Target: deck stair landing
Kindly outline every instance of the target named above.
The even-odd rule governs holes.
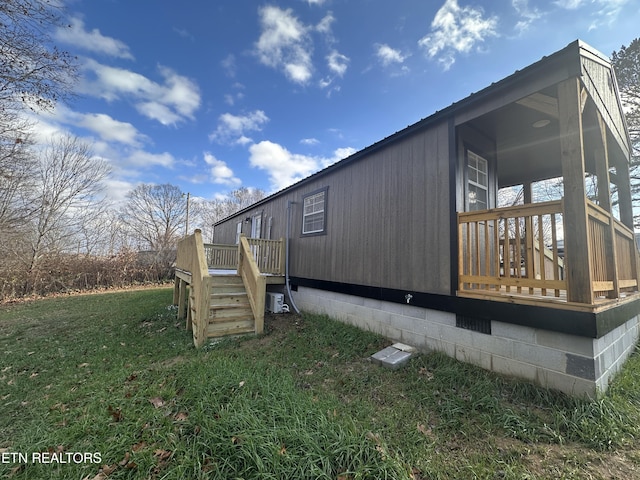
[[[212,275],[212,285],[210,299],[209,320],[207,330],[207,337],[215,337],[232,334],[249,333],[255,331],[255,323],[254,318],[246,290],[241,277],[236,274]]]

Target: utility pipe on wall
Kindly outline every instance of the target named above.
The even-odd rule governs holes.
[[[291,305],[296,313],[299,314],[300,312],[296,305],[291,293],[290,285],[289,270],[289,256],[290,243],[291,221],[291,214],[292,210],[291,206],[296,203],[289,200],[287,204],[287,221],[286,236],[285,259],[285,281],[286,291],[290,301]]]

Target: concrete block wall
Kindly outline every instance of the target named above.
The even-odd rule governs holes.
[[[423,351],[437,350],[464,362],[474,364],[488,370],[520,378],[574,395],[594,396],[606,390],[609,380],[621,367],[634,348],[640,334],[639,317],[632,317],[624,324],[599,339],[594,339],[570,335],[495,321],[491,321],[491,335],[456,327],[456,314],[304,287],[300,287],[293,297],[297,306],[304,311],[326,314],[336,319],[382,335],[392,340],[411,345]]]

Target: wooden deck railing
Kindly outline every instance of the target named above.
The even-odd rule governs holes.
[[[253,246],[250,245],[248,239],[242,235],[240,239],[238,251],[238,272],[241,276],[243,280],[255,320],[255,330],[256,334],[262,333],[264,329],[264,314],[266,290],[266,279],[261,273],[252,251]]]
[[[458,213],[459,255],[459,292],[515,293],[567,299],[568,281],[565,275],[564,252],[559,247],[559,241],[572,233],[563,231],[564,206],[562,201],[548,202],[472,212]],[[585,252],[584,267],[590,277],[594,301],[600,297],[619,298],[621,292],[636,291],[638,286],[638,255],[633,232],[603,209],[587,200],[589,255]]]
[[[250,251],[259,269],[262,274],[280,275],[284,275],[285,271],[285,267],[284,263],[285,257],[284,247],[285,247],[284,239],[276,240],[271,240],[245,237],[250,247]],[[209,244],[205,244],[205,252],[209,269],[237,269],[239,264],[238,255],[240,245]]]
[[[618,298],[622,292],[636,289],[638,285],[637,256],[634,235],[632,231],[603,209],[588,200],[587,207],[590,242],[590,255],[589,262],[591,270],[594,296],[599,297]]]
[[[459,243],[459,290],[482,290],[497,292],[535,293],[544,296],[559,297],[566,292],[567,286],[564,274],[564,264],[558,244],[558,234],[563,218],[563,206],[561,201],[553,201],[505,208],[458,213]]]
[[[215,269],[226,270],[237,269],[238,263],[238,245],[212,244],[205,244],[204,246],[206,259],[209,269]]]

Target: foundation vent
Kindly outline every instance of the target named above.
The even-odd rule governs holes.
[[[474,331],[485,334],[491,335],[491,321],[489,320],[476,318],[460,315],[456,315],[456,327],[462,328]]]

